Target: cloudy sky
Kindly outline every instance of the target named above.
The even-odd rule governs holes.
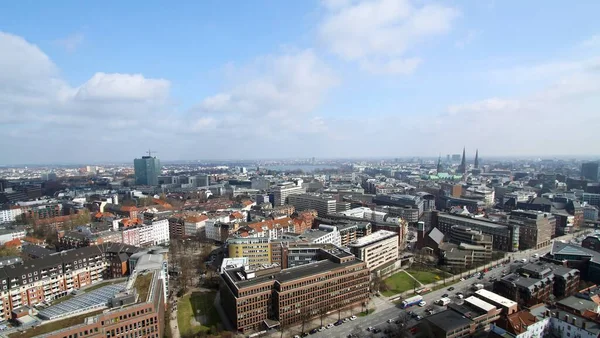
[[[151,147],[163,160],[198,159],[391,156],[434,156],[479,148],[482,156],[525,155],[600,155],[600,1],[520,1],[466,1],[381,0],[275,1],[125,1],[60,2],[5,1],[0,12],[0,100],[1,164],[32,163],[96,163],[106,161],[129,161]]]

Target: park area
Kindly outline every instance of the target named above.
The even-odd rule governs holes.
[[[220,322],[219,316],[213,304],[216,294],[215,292],[203,292],[195,291],[184,296],[179,300],[177,308],[178,314],[177,319],[179,331],[182,337],[189,336],[195,336],[201,333],[216,334],[220,328],[218,326]]]
[[[420,267],[418,268],[412,268],[405,271],[400,271],[386,278],[384,281],[386,288],[382,293],[384,296],[388,297],[410,290],[418,289],[423,285],[424,285],[443,280],[445,275],[447,279],[453,275],[430,267]],[[414,279],[410,277],[414,277]]]

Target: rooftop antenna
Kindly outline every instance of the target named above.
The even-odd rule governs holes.
[[[154,151],[149,149],[147,152],[150,157],[152,157],[152,153],[157,153],[157,151]]]

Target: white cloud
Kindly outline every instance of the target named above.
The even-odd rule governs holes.
[[[260,58],[248,69],[242,69],[239,73],[251,73],[256,75],[250,79],[240,79],[233,87],[228,90],[204,99],[194,110],[202,114],[212,113],[229,114],[240,114],[244,117],[267,117],[281,120],[301,118],[310,113],[321,103],[326,93],[338,83],[336,76],[316,55],[312,50],[304,50],[294,53],[288,53],[281,55],[273,55]]]
[[[586,48],[599,47],[600,45],[600,33],[599,35],[595,35],[585,40],[581,43],[581,46]]]
[[[380,73],[384,71],[396,74],[404,74],[414,71],[418,63],[418,57],[407,57],[406,53],[428,38],[448,32],[459,13],[456,9],[438,4],[428,4],[421,6],[409,0],[377,0],[369,1],[346,2],[344,6],[325,6],[329,9],[319,29],[320,38],[332,52],[348,61],[357,61],[364,70]]]
[[[91,79],[78,88],[75,99],[80,100],[127,100],[140,101],[155,100],[160,101],[165,99],[168,95],[170,85],[169,81],[162,79],[148,79],[140,74],[116,74],[95,73]]]
[[[83,33],[79,32],[70,35],[64,38],[53,41],[58,45],[64,48],[68,52],[74,52],[83,42],[85,37]]]

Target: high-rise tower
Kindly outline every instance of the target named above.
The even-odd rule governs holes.
[[[437,173],[440,173],[442,171],[441,158],[441,153],[438,158],[437,167]]]
[[[140,159],[134,159],[135,181],[136,185],[143,185],[158,186],[158,177],[161,172],[161,165],[159,159],[151,156],[151,151],[148,150],[149,156],[144,156]]]
[[[474,168],[479,168],[478,150],[477,148],[474,161]]]

